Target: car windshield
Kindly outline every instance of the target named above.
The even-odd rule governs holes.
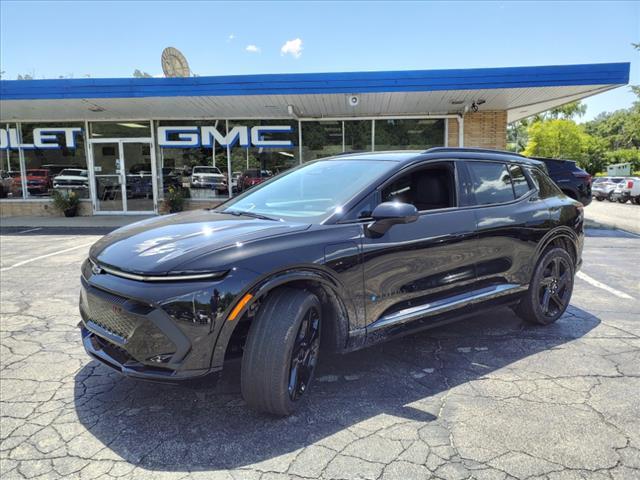
[[[193,169],[193,173],[197,173],[216,174],[221,174],[221,171],[216,167],[194,167]]]
[[[217,211],[236,212],[247,212],[277,219],[292,220],[301,220],[312,223],[320,223],[334,213],[339,211],[357,193],[390,170],[396,163],[391,161],[341,160],[329,160],[311,163],[287,172],[233,199],[215,210]]]
[[[87,172],[85,170],[75,169],[65,169],[61,171],[59,175],[62,176],[87,176]]]

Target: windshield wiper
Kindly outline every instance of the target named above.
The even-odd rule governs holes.
[[[247,216],[260,219],[275,221],[279,221],[280,219],[275,218],[260,214],[249,211],[239,210],[226,210],[228,211],[224,211],[224,213],[228,213],[237,216]]]

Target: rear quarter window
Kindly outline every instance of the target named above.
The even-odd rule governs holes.
[[[523,169],[518,165],[511,165],[509,168],[510,173],[513,184],[514,193],[516,198],[520,198],[529,192],[533,187],[529,182],[524,173]]]
[[[471,195],[475,200],[475,205],[487,205],[507,202],[515,200],[514,192],[510,175],[505,164],[497,162],[467,162],[471,185]]]
[[[541,198],[547,198],[553,196],[558,195],[562,193],[555,183],[539,170],[531,167],[527,169],[530,176],[532,180],[539,192]]]

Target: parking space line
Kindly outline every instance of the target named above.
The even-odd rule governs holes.
[[[35,231],[42,230],[42,227],[36,227],[38,228],[33,228],[17,232],[19,234],[27,233]]]
[[[4,272],[27,264],[50,257],[71,251],[82,248],[86,248],[96,242],[91,242],[58,251],[19,262],[13,265],[4,268],[0,268],[0,272]]]
[[[633,300],[633,297],[625,293],[613,288],[594,279],[583,272],[580,271],[575,275],[579,278],[596,287],[604,290],[620,298]]]

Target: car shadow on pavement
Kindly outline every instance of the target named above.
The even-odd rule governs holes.
[[[167,471],[212,470],[238,468],[262,462],[264,470],[278,470],[279,461],[288,464],[297,450],[313,444],[323,444],[335,449],[355,436],[346,429],[358,432],[384,425],[389,416],[400,417],[408,422],[428,423],[437,419],[443,396],[453,388],[484,377],[500,375],[509,380],[511,366],[535,355],[541,355],[584,336],[600,323],[599,318],[572,306],[556,324],[546,327],[531,326],[522,322],[508,309],[502,309],[454,324],[398,339],[364,350],[345,355],[325,355],[321,360],[314,385],[306,402],[296,415],[286,418],[276,418],[254,412],[246,407],[240,395],[238,362],[227,365],[221,380],[215,385],[202,385],[197,388],[149,383],[125,378],[95,361],[91,361],[75,376],[75,404],[78,417],[86,429],[114,453],[129,462],[150,470]]]

